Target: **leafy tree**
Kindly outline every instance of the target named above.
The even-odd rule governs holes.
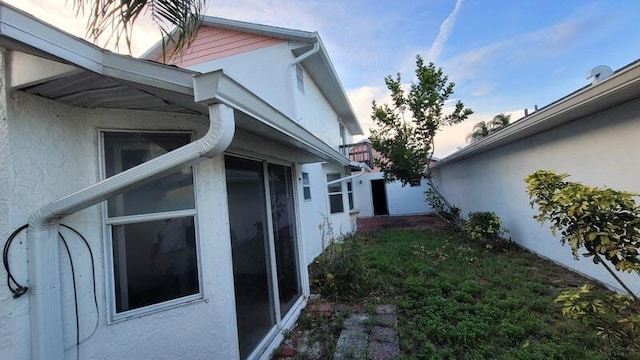
[[[453,93],[455,84],[448,81],[441,68],[436,68],[432,62],[426,66],[422,57],[416,56],[416,82],[411,82],[408,92],[403,88],[400,73],[394,78],[390,75],[385,78],[385,84],[391,92],[392,103],[380,105],[374,101],[372,105],[372,119],[377,127],[371,130],[371,140],[373,148],[381,154],[373,160],[375,164],[382,170],[386,181],[399,180],[404,185],[417,182],[424,178],[431,180],[429,165],[433,156],[435,135],[442,127],[459,123],[467,118],[473,111],[465,107],[461,101],[457,101],[451,112],[445,114],[445,103]],[[410,116],[410,120],[405,120],[405,115]]]
[[[87,27],[87,35],[97,42],[103,36],[107,37],[106,43],[113,41],[115,46],[119,46],[121,39],[125,40],[128,49],[131,50],[131,38],[133,25],[141,14],[149,13],[159,29],[163,37],[163,54],[170,45],[175,45],[172,55],[179,55],[191,44],[201,23],[202,18],[201,14],[206,5],[207,0],[74,0],[73,6],[77,14],[83,14],[86,10],[90,11]]]
[[[510,119],[511,115],[506,115],[503,113],[499,113],[501,114],[498,114],[491,120],[487,124],[491,133],[492,133],[501,129],[508,126],[510,122]]]
[[[640,299],[616,274],[607,263],[613,264],[615,270],[640,275],[640,208],[633,198],[637,194],[605,188],[590,187],[580,183],[565,181],[568,175],[546,170],[537,170],[525,179],[532,207],[537,204],[539,213],[534,217],[541,223],[549,220],[553,234],[560,230],[562,244],[568,243],[575,259],[579,259],[579,252],[583,247],[586,251],[582,256],[591,258],[595,264],[601,264],[627,292],[630,296],[616,295],[600,298],[591,293],[591,287],[587,285],[575,290],[564,291],[554,301],[562,304],[562,311],[564,316],[595,325],[598,335],[607,342],[612,358],[618,357],[616,352],[623,348],[636,352],[640,350],[640,308],[636,304]]]
[[[472,143],[481,139],[489,135],[491,131],[490,130],[488,125],[485,121],[481,121],[477,123],[476,123],[473,128],[471,133],[468,134],[466,138],[467,142],[468,142]]]

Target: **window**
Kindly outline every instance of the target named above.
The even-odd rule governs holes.
[[[347,181],[347,191],[349,206],[349,210],[353,210],[354,208],[353,194],[353,190],[352,181]]]
[[[114,319],[121,313],[182,298],[189,300],[200,294],[195,235],[195,204],[192,167],[188,166],[162,178],[108,199],[106,207],[106,222],[110,236],[109,241],[113,280]],[[189,133],[102,132],[105,177],[110,177],[189,143],[192,137]]]
[[[302,68],[300,65],[296,65],[296,72],[297,86],[300,92],[302,92],[304,95],[305,90],[304,89],[304,73]]]
[[[346,145],[347,143],[347,139],[346,130],[343,124],[339,122],[339,132],[341,140],[341,145]]]
[[[309,178],[309,174],[304,172],[302,174],[303,194],[304,200],[311,200],[311,192]]]
[[[342,183],[338,182],[328,185],[328,192],[330,208],[330,214],[339,213],[344,211],[343,203],[342,190]],[[327,183],[341,178],[341,174],[327,174]]]

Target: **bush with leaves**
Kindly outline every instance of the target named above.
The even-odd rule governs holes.
[[[555,301],[563,303],[563,314],[568,317],[581,319],[594,324],[599,334],[611,345],[615,344],[625,346],[637,343],[639,335],[637,329],[640,324],[640,313],[638,309],[638,297],[616,274],[607,263],[613,264],[615,270],[625,272],[640,274],[640,259],[637,254],[640,243],[640,209],[632,198],[638,194],[605,188],[592,187],[575,182],[565,181],[567,174],[560,174],[547,170],[537,170],[525,179],[532,207],[537,204],[539,213],[535,217],[541,224],[549,220],[553,235],[560,231],[562,244],[569,244],[575,259],[578,260],[581,249],[587,250],[581,255],[592,258],[594,264],[601,264],[627,292],[629,296],[616,295],[603,299],[590,297],[590,288],[586,286],[576,291],[565,291]],[[613,317],[615,321],[604,321],[609,317]]]
[[[324,297],[335,299],[363,296],[365,280],[364,269],[362,258],[363,239],[358,235],[352,234],[348,234],[339,240],[333,241],[317,259],[311,264],[310,269],[311,285],[314,291],[321,293]]]
[[[472,240],[485,243],[486,249],[493,249],[497,244],[502,242],[502,236],[508,231],[502,227],[502,222],[498,215],[493,212],[473,212],[469,214],[468,219],[464,225],[464,230]]]

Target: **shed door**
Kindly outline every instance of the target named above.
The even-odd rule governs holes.
[[[373,203],[374,215],[387,215],[389,214],[386,194],[385,181],[382,179],[378,180],[371,180],[372,199]]]

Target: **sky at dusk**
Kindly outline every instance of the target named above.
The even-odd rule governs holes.
[[[454,98],[474,110],[475,114],[463,123],[444,130],[436,139],[436,156],[444,157],[465,144],[465,137],[476,122],[490,119],[499,112],[512,113],[512,122],[524,115],[523,109],[544,106],[590,83],[584,75],[596,65],[607,65],[614,70],[640,58],[640,0],[591,1],[585,0],[538,0],[534,1],[478,0],[371,1],[367,0],[209,0],[206,14],[216,16],[308,31],[318,31],[326,47],[356,113],[366,132],[373,125],[370,120],[371,101],[388,102],[388,94],[384,86],[384,76],[400,72],[407,83],[412,79],[416,54],[444,69],[450,80],[456,83]],[[10,4],[77,36],[84,37],[86,20],[75,16],[71,0],[4,0]],[[150,19],[144,19],[134,30],[133,55],[139,55],[158,40],[160,35]]]

